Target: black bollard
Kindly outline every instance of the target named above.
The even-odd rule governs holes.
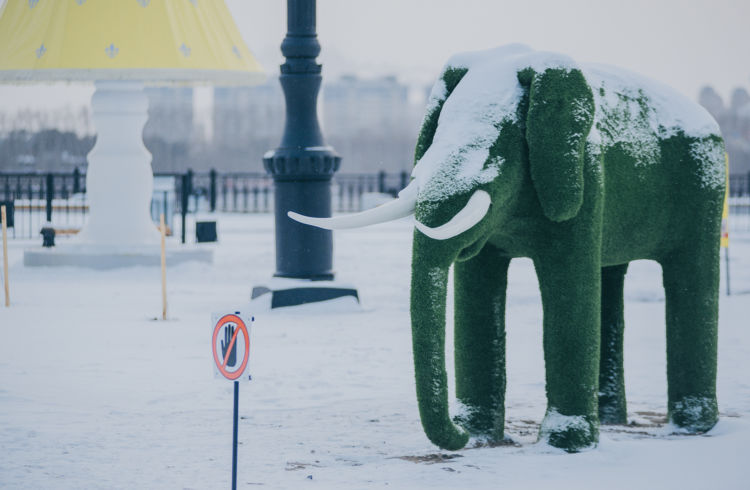
[[[43,242],[42,247],[55,247],[55,232],[54,228],[50,227],[45,227],[41,229],[40,233],[43,237]]]

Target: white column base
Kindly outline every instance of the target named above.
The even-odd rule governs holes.
[[[39,247],[24,250],[24,266],[32,267],[43,266],[68,266],[95,269],[109,269],[134,266],[149,266],[160,267],[161,252],[159,246],[133,246],[126,248],[108,248],[97,245],[82,245],[64,244],[47,248]],[[213,263],[213,246],[185,246],[177,245],[166,247],[166,261],[168,267],[191,261],[207,263]]]
[[[96,81],[96,90],[92,98],[92,114],[97,134],[96,144],[88,155],[88,167],[86,177],[86,189],[89,214],[86,223],[79,234],[70,243],[99,248],[103,251],[148,245],[159,246],[159,232],[150,215],[153,184],[153,175],[151,167],[151,155],[143,144],[142,132],[148,116],[148,101],[141,82],[123,81]]]

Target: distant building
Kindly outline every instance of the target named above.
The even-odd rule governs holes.
[[[324,85],[322,93],[324,104],[322,118],[327,132],[333,135],[362,132],[372,132],[375,127],[399,127],[405,124],[405,112],[409,106],[408,93],[408,87],[399,83],[394,75],[375,79],[361,79],[352,75],[347,75]]]
[[[285,105],[283,94],[278,79],[272,78],[262,85],[253,87],[216,87],[213,91],[213,138],[211,148],[216,167],[224,170],[254,172],[263,172],[262,159],[263,154],[279,145],[283,129]]]
[[[410,103],[408,86],[402,84],[393,76],[371,79],[363,79],[349,75],[325,84],[322,93],[323,108],[321,117],[326,138],[342,157],[341,173],[373,173],[381,171],[398,172],[411,169],[419,122],[423,108]]]
[[[324,82],[319,99],[319,118],[325,139],[342,157],[342,173],[374,173],[380,171],[397,172],[411,167],[419,120],[423,108],[410,104],[408,87],[398,82],[394,76],[375,79],[360,79],[351,75],[329,82]],[[277,148],[281,141],[285,118],[285,101],[278,79],[270,79],[266,84],[254,87],[215,88],[213,104],[213,158],[218,169],[263,172],[262,155],[267,151]]]
[[[152,155],[152,167],[155,172],[183,172],[192,166],[190,160],[190,150],[195,132],[193,121],[193,89],[189,87],[146,87],[145,92],[149,101],[148,118],[143,131],[144,143]]]
[[[722,117],[723,118],[726,111],[723,100],[713,87],[706,86],[701,89],[699,94],[698,101],[714,118],[718,123]]]
[[[743,88],[736,88],[731,95],[729,105],[725,106],[724,102],[718,93],[711,87],[704,87],[701,91],[699,97],[699,103],[704,106],[719,123],[729,157],[731,174],[741,174],[750,172],[750,94]]]
[[[193,134],[193,89],[189,87],[146,87],[145,92],[149,100],[148,117],[143,133],[144,138],[159,138],[168,143],[184,142],[189,141]]]
[[[262,155],[280,145],[284,127],[286,106],[282,90],[277,78],[271,77],[266,84],[252,87],[217,87],[213,89],[213,108],[210,122],[212,139],[207,142],[194,123],[193,89],[184,87],[145,88],[149,103],[148,118],[143,131],[144,144],[152,155],[152,167],[155,173],[181,173],[190,168],[197,172],[206,172],[213,167],[221,172],[263,172]],[[325,139],[342,157],[341,173],[375,173],[382,171],[393,173],[412,170],[416,139],[424,109],[424,99],[392,76],[370,79],[347,76],[331,81],[324,81],[319,98],[319,118]],[[85,157],[94,142],[96,133],[79,138],[73,133],[64,137],[54,131],[11,131],[0,135],[0,165],[4,170],[29,171],[58,170],[68,172],[75,168],[85,171]],[[84,128],[87,124],[87,111],[77,116]],[[43,121],[41,112],[36,118]]]

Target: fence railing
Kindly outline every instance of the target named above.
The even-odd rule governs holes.
[[[746,174],[734,174],[729,176],[730,197],[750,197],[750,172]]]
[[[155,174],[155,183],[151,211],[152,216],[158,223],[159,213],[164,213],[170,228],[174,229],[172,224],[174,216],[184,221],[186,215],[193,212],[268,213],[273,211],[273,180],[265,173],[220,173],[213,170],[209,172],[197,173],[189,171],[183,174]],[[31,173],[0,173],[0,204],[5,204],[8,209],[8,218],[11,238],[35,238],[48,222],[57,230],[74,231],[82,226],[89,209],[86,198],[85,175],[76,169],[72,174],[58,173],[37,174]],[[377,192],[395,195],[408,184],[410,176],[407,172],[393,173],[380,172],[375,174],[337,174],[332,181],[332,207],[335,212],[350,212],[362,210],[364,193]]]
[[[48,222],[61,229],[77,229],[82,226],[88,209],[85,193],[85,176],[76,169],[73,173],[50,173],[46,174],[16,173],[12,174],[0,173],[0,204],[6,205],[7,210],[9,234],[13,238],[19,237],[26,238],[38,235],[40,229]]]
[[[176,216],[184,222],[180,229],[185,230],[184,221],[187,214],[197,212],[268,213],[273,211],[273,180],[265,173],[220,173],[212,169],[210,172],[196,173],[189,171],[183,174],[155,174],[155,187],[151,210],[152,217],[158,222],[160,213],[165,213],[169,227],[174,230],[173,220]],[[51,223],[56,230],[74,231],[83,225],[88,209],[86,197],[85,175],[76,169],[73,173],[0,173],[0,204],[5,204],[8,209],[8,222],[11,238],[36,238],[45,223]],[[359,212],[365,203],[362,197],[369,193],[382,193],[394,196],[408,184],[410,177],[408,172],[389,173],[381,172],[372,174],[336,174],[332,182],[332,207],[335,212]],[[730,175],[730,228],[740,230],[750,230],[750,174]]]

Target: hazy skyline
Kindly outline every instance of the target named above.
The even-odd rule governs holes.
[[[374,76],[393,74],[406,83],[429,85],[451,53],[482,49],[515,42],[525,43],[537,49],[563,52],[582,62],[592,61],[618,65],[673,86],[695,101],[701,86],[712,85],[726,101],[734,87],[750,88],[750,62],[745,51],[750,44],[750,2],[737,0],[663,0],[599,1],[571,0],[564,2],[549,0],[507,2],[484,0],[318,0],[318,30],[322,51],[319,61],[324,64],[324,78],[334,78],[344,73]],[[283,59],[279,47],[286,31],[286,2],[282,0],[226,0],[247,45],[257,56],[271,77],[275,76]],[[14,86],[0,85],[1,110],[13,112],[24,107],[56,109],[68,105],[75,107],[88,104],[93,89],[92,85]],[[198,110],[211,99],[206,89],[199,89],[196,95]]]

